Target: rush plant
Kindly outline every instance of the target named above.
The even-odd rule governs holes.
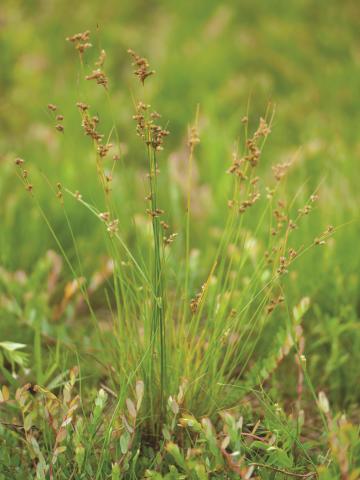
[[[78,353],[78,368],[70,370],[70,382],[64,380],[64,372],[51,381],[53,370],[43,367],[41,355],[49,329],[46,322],[33,321],[37,385],[25,384],[12,398],[7,387],[2,390],[2,403],[18,413],[26,447],[35,465],[37,478],[60,478],[64,470],[69,478],[197,478],[249,478],[258,470],[274,475],[318,478],[314,458],[301,443],[304,389],[316,404],[316,394],[306,368],[304,320],[311,304],[309,297],[291,299],[292,271],[310,250],[324,247],[336,230],[332,225],[320,229],[315,238],[297,235],[318,203],[320,187],[308,193],[302,184],[290,193],[287,183],[295,157],[268,167],[264,164],[266,143],[273,127],[274,110],[270,105],[257,123],[249,120],[249,113],[241,119],[240,137],[224,165],[227,202],[212,206],[223,213],[220,227],[208,221],[199,250],[193,243],[192,231],[199,193],[195,180],[197,156],[201,149],[202,116],[198,107],[184,146],[185,167],[179,185],[175,185],[163,150],[169,130],[159,124],[161,116],[147,103],[151,93],[146,88],[154,75],[147,60],[129,49],[138,82],[133,95],[135,130],[144,145],[136,172],[123,160],[121,136],[114,118],[111,86],[105,68],[106,53],[102,49],[90,71],[87,56],[92,48],[89,30],[67,38],[79,54],[81,80],[76,104],[84,136],[89,137],[88,157],[98,181],[97,201],[57,181],[55,186],[46,178],[62,211],[74,246],[70,256],[37,195],[36,175],[19,157],[15,161],[18,176],[48,226],[73,278],[65,287],[59,303],[52,307],[50,292],[42,303],[43,314],[71,325],[70,334],[58,340],[56,353],[73,349]],[[78,202],[77,208],[83,207],[102,225],[107,265],[89,277],[68,209],[69,202]],[[349,444],[354,429],[344,421],[335,422],[323,400],[317,419],[326,430],[327,440],[343,476],[353,468],[349,452],[336,447],[334,432],[339,430]],[[294,372],[295,383],[288,390],[295,397],[293,413],[288,417],[264,390],[282,367]],[[94,356],[101,365],[101,388],[93,389],[91,406],[81,394],[86,377],[94,374],[81,356]],[[66,116],[55,103],[47,104],[51,123],[64,144],[68,141]],[[13,352],[23,348],[22,344],[2,342],[1,371],[5,369],[3,358],[25,370],[25,355]],[[260,404],[264,417],[253,422],[253,412],[244,420],[242,413],[251,395],[257,417]],[[90,105],[94,89],[103,100],[104,116]],[[79,317],[86,319],[81,335],[74,328]],[[85,336],[92,325],[85,350],[78,337]],[[19,319],[27,307],[19,303]]]

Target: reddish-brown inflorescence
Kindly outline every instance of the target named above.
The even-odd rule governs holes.
[[[246,191],[246,198],[242,200],[234,199],[229,200],[228,204],[229,208],[237,207],[239,213],[243,213],[260,199],[260,193],[257,186],[259,181],[259,176],[254,177],[251,171],[253,169],[258,165],[261,153],[261,140],[265,139],[271,131],[269,126],[264,118],[260,118],[259,125],[257,129],[251,137],[246,142],[246,151],[244,155],[240,156],[236,148],[232,155],[232,164],[226,172],[235,176],[236,176],[240,186],[245,184],[249,187]],[[247,126],[248,121],[248,117],[244,117],[241,122]]]
[[[92,47],[92,45],[89,41],[90,37],[90,32],[88,29],[87,31],[80,33],[75,34],[66,38],[66,40],[74,44],[76,49],[77,50],[78,50],[80,54],[83,54],[85,50]]]
[[[155,151],[160,151],[163,149],[164,139],[168,136],[170,132],[154,122],[162,116],[156,112],[148,112],[150,108],[150,105],[147,105],[140,101],[136,107],[136,112],[133,118],[137,122],[136,130],[137,134],[144,140],[146,144],[151,146]]]
[[[99,68],[95,70],[93,70],[93,72],[91,74],[86,76],[85,79],[88,80],[95,80],[97,84],[103,86],[106,90],[108,86],[108,79],[105,73]]]
[[[135,52],[131,49],[128,49],[128,53],[130,54],[134,61],[132,65],[135,67],[134,73],[139,79],[143,85],[147,77],[148,77],[154,74],[155,72],[154,70],[150,70],[150,67],[148,62],[146,58],[142,57]]]

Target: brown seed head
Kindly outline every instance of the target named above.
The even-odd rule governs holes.
[[[117,234],[118,230],[119,219],[115,219],[111,221],[110,221],[107,226],[107,230],[110,234],[111,236]]]
[[[79,109],[80,111],[85,112],[87,110],[88,110],[89,107],[90,106],[82,102],[77,102],[76,105]]]
[[[200,139],[198,130],[196,126],[192,126],[189,130],[188,141],[190,148],[194,148],[194,146],[200,143]]]
[[[75,48],[79,51],[80,54],[82,54],[86,51],[85,50],[92,47],[92,44],[88,42],[84,43],[78,43]]]
[[[139,55],[131,49],[128,49],[128,52],[133,59],[133,64],[131,64],[135,67],[134,72],[134,73],[139,79],[143,85],[147,77],[151,76],[156,72],[154,71],[149,69],[149,64],[146,58],[144,58]]]
[[[95,69],[97,70],[93,70],[93,72],[85,77],[86,80],[95,80],[98,85],[102,85],[105,89],[107,89],[108,83],[108,79],[104,72],[101,71],[101,69]]]
[[[164,236],[163,239],[165,246],[168,246],[173,243],[175,239],[178,235],[177,233],[173,233],[168,236],[169,237]]]
[[[104,49],[101,50],[101,51],[98,59],[96,63],[95,61],[95,65],[99,68],[100,68],[104,65],[106,58],[106,53]]]
[[[88,29],[87,31],[75,34],[66,38],[66,40],[73,43],[80,42],[86,42],[89,40],[90,36],[90,32]]]
[[[110,213],[108,212],[101,212],[103,213],[99,213],[99,218],[105,222],[108,222],[110,218]]]

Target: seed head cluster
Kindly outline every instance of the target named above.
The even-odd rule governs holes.
[[[159,151],[163,150],[164,140],[169,134],[170,132],[159,125],[155,121],[162,117],[157,111],[150,112],[151,106],[139,101],[136,107],[136,112],[133,118],[136,122],[136,131],[138,136],[143,139],[146,144],[152,147],[155,151]]]
[[[106,58],[106,53],[104,49],[102,49],[99,56],[98,60],[95,63],[95,67],[96,65],[99,69],[100,68],[104,65]]]
[[[150,76],[156,73],[155,72],[154,70],[150,70],[150,66],[146,58],[142,57],[135,52],[131,49],[128,49],[128,54],[132,57],[133,61],[132,65],[133,65],[135,69],[133,73],[139,78],[140,82],[144,85],[145,80]]]
[[[99,148],[103,139],[104,135],[99,133],[97,130],[97,125],[98,127],[99,120],[98,116],[91,116],[89,112],[89,105],[82,102],[77,102],[76,106],[77,106],[81,114],[82,118],[82,126],[84,131],[86,135],[92,138],[97,145],[97,148]]]
[[[98,215],[101,220],[106,224],[107,230],[110,234],[110,236],[116,235],[118,232],[119,220],[117,219],[111,219],[110,213],[107,210],[106,212],[102,212]]]
[[[297,257],[298,253],[294,248],[289,248],[288,253],[287,255],[281,255],[279,259],[279,265],[277,269],[277,273],[278,275],[282,275],[288,273],[288,269],[293,260]]]
[[[205,291],[206,285],[207,284],[203,284],[201,288],[201,291],[198,293],[196,295],[190,302],[190,309],[193,314],[196,314],[198,310]]]
[[[178,235],[177,233],[173,233],[168,236],[165,236],[163,237],[164,245],[167,246],[171,245],[174,241],[175,239]]]
[[[80,33],[75,34],[66,38],[66,40],[74,44],[76,49],[77,50],[78,50],[80,54],[83,54],[85,50],[92,47],[92,44],[89,42],[90,38],[90,32],[88,29],[87,31]]]
[[[319,246],[327,244],[326,243],[326,241],[331,235],[334,231],[334,227],[331,225],[329,225],[326,230],[319,235],[319,237],[315,238],[314,243],[314,244]]]
[[[164,140],[169,135],[169,131],[157,123],[161,116],[157,111],[151,110],[151,106],[141,101],[138,101],[133,119],[136,123],[136,133],[153,152],[158,152],[163,150]],[[156,199],[156,178],[160,171],[158,167],[156,156],[149,155],[149,171],[147,175],[149,181],[150,193],[146,195],[145,199],[149,204],[149,208],[146,209],[146,213],[151,217],[155,232],[160,225],[164,232],[169,229],[169,225],[163,220],[159,221],[158,217],[164,215],[164,210],[158,207]],[[137,54],[129,48],[128,52],[133,59],[134,73],[144,85],[145,79],[156,72],[150,70],[148,61]],[[168,246],[173,243],[177,235],[175,232],[162,237],[164,246]]]
[[[60,132],[62,133],[64,132],[64,128],[63,124],[64,116],[61,114],[56,114],[55,112],[57,111],[58,107],[55,105],[51,103],[50,102],[47,106],[48,109],[51,115],[55,117],[56,124],[55,125],[55,129]]]
[[[291,165],[291,163],[289,160],[288,162],[280,163],[273,166],[272,169],[274,176],[277,181],[280,181],[286,174]]]
[[[226,173],[234,174],[242,180],[247,180],[246,169],[246,165],[248,164],[252,167],[257,167],[261,154],[260,141],[268,136],[271,130],[264,118],[260,118],[259,125],[253,136],[246,141],[246,151],[245,155],[240,158],[236,151],[233,154],[233,163]]]
[[[95,64],[97,68],[92,71],[91,74],[85,76],[85,80],[94,80],[97,84],[103,86],[106,90],[108,87],[108,78],[102,69],[106,58],[106,54],[105,50],[101,50],[99,57]],[[88,30],[82,33],[78,33],[66,38],[66,40],[74,44],[77,51],[79,52],[80,56],[88,49],[92,47],[92,44],[89,42],[90,38],[90,31]]]
[[[296,225],[288,216],[285,202],[280,199],[277,203],[277,208],[274,209],[273,214],[276,223],[275,227],[271,227],[271,235],[274,236],[278,235],[282,231],[285,226],[291,230],[295,229]]]
[[[247,140],[246,144],[248,151],[247,155],[245,156],[245,160],[253,167],[257,166],[260,158],[261,150],[259,143],[263,139],[267,137],[271,131],[271,130],[264,118],[260,118],[259,125],[257,129],[251,138]]]
[[[258,127],[254,133],[246,142],[246,152],[241,157],[236,148],[233,152],[232,157],[232,163],[227,173],[234,175],[237,179],[240,189],[246,190],[245,198],[241,200],[236,198],[229,200],[228,205],[230,209],[236,207],[239,213],[242,214],[259,200],[261,196],[258,187],[259,177],[253,175],[253,169],[258,165],[261,154],[261,143],[269,134],[271,130],[268,124],[264,118],[260,118]],[[247,126],[248,121],[248,117],[244,117],[241,122]]]
[[[58,199],[62,202],[63,198],[63,194],[62,187],[61,183],[58,182],[56,185],[57,192],[56,194]]]
[[[15,159],[15,165],[18,167],[19,171],[19,176],[21,179],[25,188],[29,193],[33,193],[33,185],[30,183],[29,178],[29,173],[23,166],[25,162],[22,158],[19,157]]]
[[[192,149],[196,146],[196,145],[200,143],[200,139],[198,129],[196,125],[193,125],[190,129],[189,127],[188,140],[188,144],[191,150]]]
[[[270,314],[274,311],[277,306],[281,304],[285,301],[285,299],[283,295],[280,295],[272,299],[271,300],[268,305],[266,309],[267,313]]]
[[[105,73],[99,68],[94,70],[93,70],[91,74],[88,75],[84,78],[87,80],[95,80],[97,84],[103,86],[106,90],[108,87],[108,79]]]

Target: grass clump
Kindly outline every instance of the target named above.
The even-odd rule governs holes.
[[[128,176],[117,124],[110,125],[84,101],[93,94],[93,80],[100,88],[104,105],[112,106],[110,84],[104,65],[106,55],[103,49],[89,74],[86,56],[91,47],[89,31],[68,38],[80,55],[81,93],[76,102],[84,134],[90,139],[89,165],[98,177],[97,204],[80,191],[46,178],[62,211],[73,251],[64,249],[60,235],[37,194],[38,174],[19,157],[15,161],[18,176],[52,234],[63,259],[51,251],[34,269],[33,275],[20,278],[4,270],[3,282],[9,310],[18,318],[26,318],[35,367],[28,372],[27,356],[21,353],[24,344],[1,342],[1,371],[5,381],[1,391],[2,468],[4,478],[113,478],[197,479],[214,478],[333,478],[356,479],[359,473],[357,428],[344,416],[333,414],[324,391],[317,392],[309,375],[305,351],[306,331],[303,323],[312,303],[307,296],[291,297],[295,277],[291,270],[312,251],[329,245],[337,228],[323,225],[314,236],[298,235],[318,204],[320,186],[309,192],[302,184],[291,195],[286,181],[296,158],[275,164],[268,173],[262,167],[266,141],[273,127],[274,112],[270,106],[256,126],[243,116],[241,135],[223,172],[229,173],[226,189],[227,202],[216,207],[224,213],[220,229],[211,224],[202,234],[205,253],[192,248],[193,210],[196,206],[198,190],[194,179],[196,155],[202,147],[201,137],[202,117],[198,109],[185,146],[185,167],[181,180],[184,190],[176,201],[172,200],[173,187],[162,149],[169,130],[159,125],[160,116],[147,102],[147,85],[153,75],[147,60],[130,50],[140,90],[134,92],[136,132],[144,144],[145,158],[141,166],[145,207],[133,215],[119,198],[138,202],[135,177]],[[76,202],[103,226],[102,246],[106,245],[106,265],[90,276],[85,270],[81,251],[68,210],[70,202]],[[65,145],[67,138],[66,115],[52,102],[47,106],[54,129]],[[290,371],[290,384],[280,394],[277,388],[285,371]],[[72,276],[59,289],[63,261]],[[30,293],[24,298],[17,284]]]

